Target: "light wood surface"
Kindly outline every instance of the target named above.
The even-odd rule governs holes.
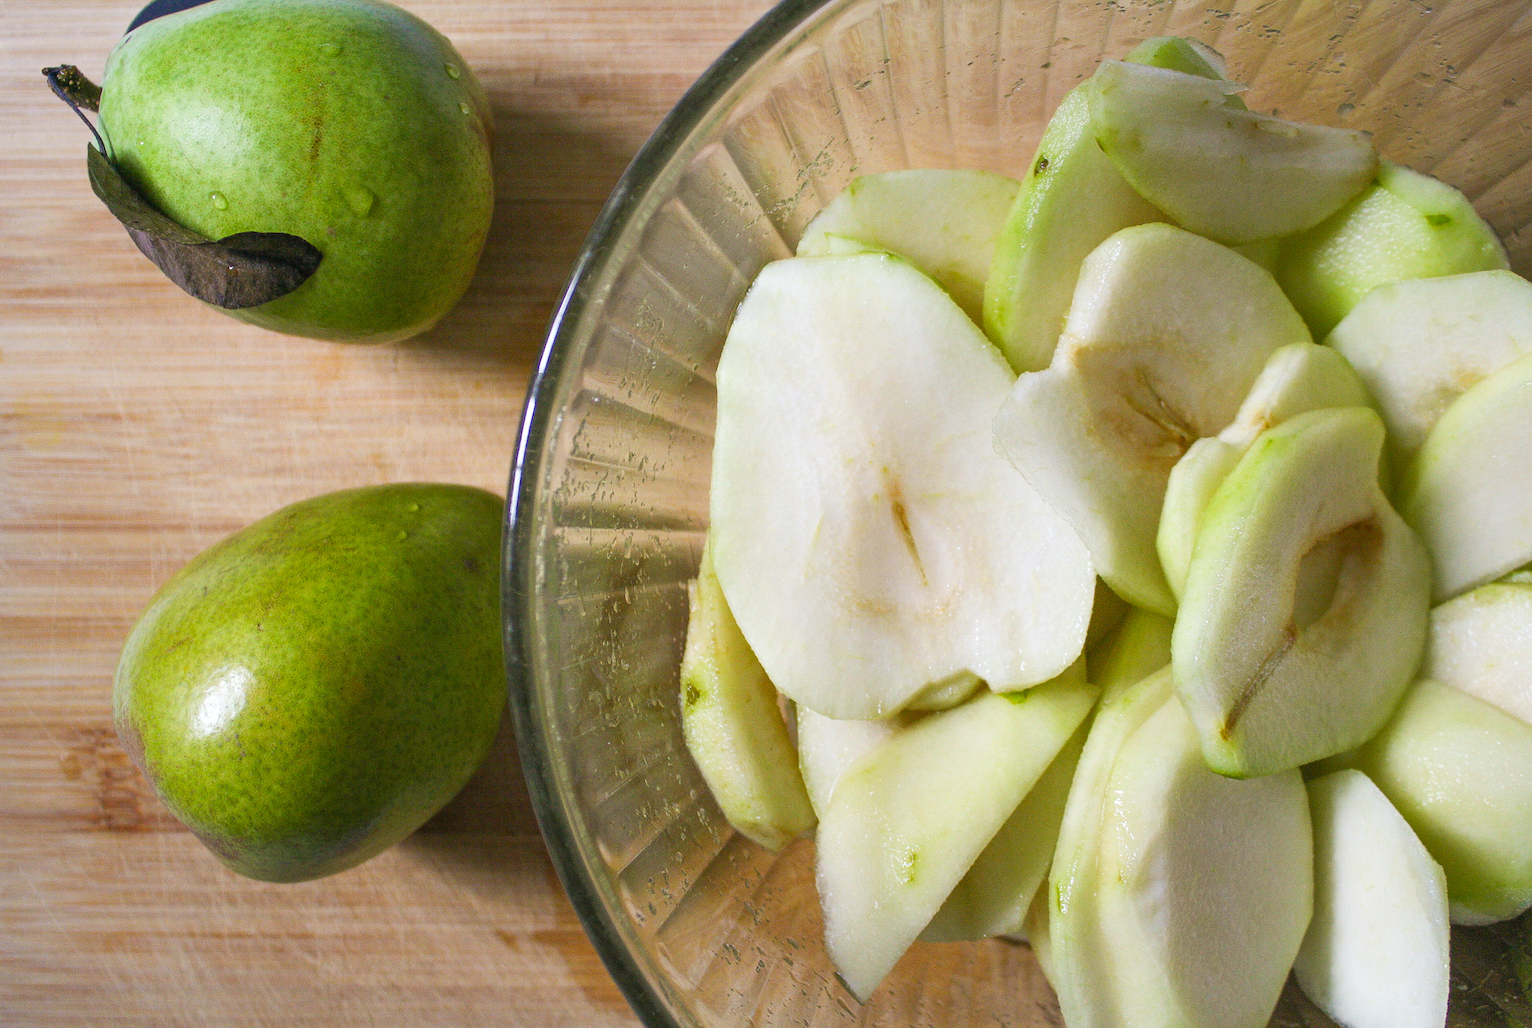
[[[496,114],[497,210],[481,269],[462,304],[426,337],[399,346],[364,348],[281,337],[239,324],[186,298],[141,256],[89,189],[83,162],[87,131],[47,89],[41,67],[73,62],[95,79],[138,3],[4,0],[0,4],[0,666],[0,1024],[145,1026],[348,1025],[604,1026],[636,1023],[564,899],[538,833],[507,724],[489,761],[462,795],[415,836],[360,868],[320,882],[274,887],[227,873],[162,807],[119,747],[110,724],[110,685],[119,647],[138,612],[173,570],[222,536],[291,501],[342,487],[405,480],[459,481],[503,492],[524,393],[550,313],[584,237],[622,169],[688,84],[768,6],[763,0],[404,0],[454,41],[484,83]]]

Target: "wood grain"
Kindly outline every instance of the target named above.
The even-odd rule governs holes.
[[[550,868],[523,785],[508,727],[487,764],[464,793],[418,834],[366,865],[320,883],[268,886],[227,873],[161,806],[118,746],[110,725],[110,682],[119,647],[136,614],[173,570],[219,537],[293,500],[338,488],[406,479],[463,482],[503,492],[523,396],[547,320],[585,234],[626,163],[690,82],[768,6],[761,0],[481,0],[406,0],[405,4],[451,37],[486,86],[496,115],[497,211],[482,266],[463,303],[426,337],[394,347],[364,348],[272,336],[201,307],[159,276],[89,191],[83,161],[87,131],[49,92],[38,70],[64,61],[98,78],[108,51],[137,9],[136,3],[11,0],[0,6],[0,537],[0,1025],[416,1025],[604,1026],[636,1022],[588,944]]]

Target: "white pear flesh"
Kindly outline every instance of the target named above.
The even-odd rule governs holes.
[[[1165,219],[1163,214],[1140,196],[1124,179],[1097,144],[1091,128],[1088,98],[1079,86],[1062,99],[1046,127],[1014,205],[996,243],[983,297],[983,325],[1018,373],[1048,368],[1065,320],[1082,262],[1096,247],[1120,229]]]
[[[1532,724],[1532,585],[1492,583],[1463,594],[1432,609],[1422,676],[1441,682],[1490,704],[1526,723]]]
[[[1532,727],[1479,699],[1424,677],[1409,690],[1394,716],[1370,742],[1336,762],[1362,771],[1384,792],[1446,873],[1450,918],[1454,924],[1484,924],[1512,918],[1532,907]]]
[[[783,259],[764,268],[737,310],[717,371],[718,409],[711,494],[712,535],[716,570],[737,621],[777,689],[794,701],[833,718],[870,720],[898,712],[930,686],[969,671],[998,692],[1022,688],[1060,675],[1081,653],[1095,587],[1091,558],[1075,533],[993,449],[990,426],[1013,381],[1003,358],[941,288],[906,262],[889,255]]]
[[[1093,707],[1098,692],[1074,674],[1015,694],[982,693],[963,705],[925,717],[862,758],[837,784],[817,833],[816,880],[824,913],[827,949],[844,983],[864,1002],[918,935],[1055,758]]]
[[[912,716],[903,714],[880,720],[839,720],[826,717],[800,704],[796,709],[798,761],[803,781],[814,810],[820,815],[826,810],[835,786],[847,770],[863,757],[911,722]]]
[[[1231,423],[1216,436],[1196,441],[1171,471],[1155,543],[1167,581],[1179,601],[1203,511],[1221,483],[1261,432],[1301,413],[1333,407],[1364,406],[1371,402],[1365,387],[1343,356],[1331,348],[1311,343],[1294,343],[1273,352]]]
[[[1102,578],[1128,602],[1169,616],[1177,606],[1156,552],[1157,529],[1170,470],[1196,439],[1218,433],[1231,422],[1271,354],[1283,345],[1311,342],[1306,327],[1266,271],[1225,247],[1169,225],[1147,224],[1122,230],[1105,241],[1084,261],[1063,333],[1049,369],[1021,374],[995,420],[995,446],[1082,537]]]
[[[1097,915],[1106,960],[1100,966],[1072,967],[1070,974],[1094,974],[1117,1016],[1107,1022],[1147,1028],[1264,1028],[1275,1008],[1310,920],[1313,884],[1312,847],[1307,794],[1297,769],[1240,782],[1214,773],[1204,764],[1197,736],[1180,703],[1172,696],[1127,737],[1115,760],[1109,785],[1097,878]],[[1092,1023],[1074,1020],[1065,1009],[1066,1024]]]
[[[1432,553],[1435,580],[1435,599],[1440,602],[1504,575],[1532,560],[1532,354],[1520,358],[1466,390],[1444,411],[1416,456],[1412,476],[1402,496],[1401,511]]]
[[[817,256],[846,251],[845,240],[850,239],[904,257],[942,286],[976,323],[982,318],[983,296],[997,237],[1015,200],[1020,182],[1004,175],[975,170],[909,169],[863,176],[852,180],[806,227],[796,250],[798,256]]]
[[[1449,917],[1445,874],[1404,819],[1365,773],[1343,769],[1307,783],[1314,838],[1314,907],[1312,919],[1293,968],[1303,993],[1332,1019],[1347,1028],[1440,1028],[1446,1021],[1449,991]]]
[[[1035,946],[1048,948],[1040,956],[1068,1025],[1116,1025],[1113,999],[1101,970],[1107,958],[1097,907],[1100,896],[1098,877],[1104,824],[1113,766],[1126,738],[1173,695],[1171,673],[1168,665],[1155,674],[1104,692],[1084,745],[1066,803],[1045,894],[1047,937],[1043,940],[1032,927],[1029,932]]]
[[[1390,446],[1406,459],[1418,450],[1441,415],[1466,389],[1532,351],[1532,283],[1508,271],[1488,271],[1388,283],[1371,290],[1332,331],[1325,341],[1346,357],[1371,393],[1388,427]]]
[[[1082,723],[944,902],[920,936],[923,941],[966,941],[998,936],[1026,939],[1026,916],[1046,878],[1054,854],[1065,805],[1088,729],[1088,721]]]
[[[681,718],[684,742],[727,821],[744,835],[774,852],[814,826],[816,818],[798,768],[797,756],[779,708],[776,691],[734,621],[705,549],[699,577],[689,584],[690,615],[681,666]]]
[[[1290,769],[1359,746],[1384,724],[1418,668],[1425,641],[1430,585],[1428,554],[1378,488],[1377,471],[1384,432],[1381,418],[1369,408],[1351,407],[1314,411],[1294,417],[1260,435],[1208,504],[1196,542],[1172,642],[1176,688],[1198,732],[1209,767],[1221,773],[1244,778]]]
[[[1371,183],[1377,171],[1377,156],[1366,133],[1291,122],[1224,104],[1232,84],[1180,72],[1106,60],[1086,84],[1097,141],[1125,179],[1149,201],[1186,229],[1230,245],[1288,235],[1318,225]]]

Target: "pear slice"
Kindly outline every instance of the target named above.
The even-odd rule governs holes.
[[[1090,680],[1103,690],[1103,696],[1114,696],[1123,689],[1133,685],[1169,664],[1171,659],[1172,618],[1132,607],[1117,629],[1088,653],[1087,664]]]
[[[983,293],[995,247],[995,240],[1013,204],[1020,184],[1014,179],[994,173],[974,170],[910,169],[863,176],[852,180],[807,226],[796,250],[800,257],[847,251],[842,240],[849,238],[905,258],[941,285],[977,324],[982,319]]]
[[[830,718],[878,719],[902,710],[929,689],[970,673],[1000,692],[1055,678],[1080,656],[1096,582],[1089,555],[1068,525],[993,451],[990,425],[1013,379],[1001,356],[941,288],[902,259],[880,254],[785,259],[765,267],[737,310],[717,371],[718,409],[711,496],[713,555],[720,581],[739,625],[773,682],[784,695]]]
[[[1332,763],[1364,772],[1392,802],[1445,872],[1451,921],[1457,924],[1483,924],[1513,918],[1532,906],[1532,727],[1468,694],[1429,679],[1420,679],[1408,692],[1394,716],[1368,744]]]
[[[1170,472],[1155,545],[1167,580],[1178,600],[1181,596],[1202,512],[1222,481],[1261,432],[1297,414],[1324,408],[1369,405],[1368,392],[1345,358],[1331,348],[1310,343],[1294,343],[1273,352],[1232,422],[1215,437],[1197,441]]]
[[[1176,688],[1197,730],[1209,766],[1220,773],[1244,778],[1286,770],[1359,746],[1383,724],[1416,673],[1424,644],[1430,585],[1428,556],[1379,489],[1377,470],[1384,432],[1381,418],[1369,408],[1349,407],[1303,413],[1261,434],[1209,502],[1196,542],[1172,643]]]
[[[1056,757],[1092,708],[1098,692],[1073,674],[1017,694],[982,693],[959,707],[925,717],[860,759],[837,783],[818,830],[816,878],[824,914],[827,949],[845,984],[863,1002],[896,963]]]
[[[1384,284],[1372,290],[1334,329],[1325,341],[1346,357],[1368,388],[1386,422],[1391,450],[1406,461],[1414,455],[1446,408],[1472,385],[1532,351],[1532,283],[1508,271],[1493,270]]]
[[[1277,278],[1318,339],[1323,339],[1376,286],[1392,282],[1508,268],[1506,252],[1491,228],[1458,190],[1429,176],[1386,161],[1379,162],[1376,181],[1329,218],[1308,231],[1282,242]]]
[[[994,249],[994,257],[984,289],[983,326],[1018,373],[1048,367],[1068,310],[1081,262],[1116,230],[1166,218],[1125,181],[1098,145],[1091,124],[1088,97],[1083,85],[1065,95],[1051,117]],[[1124,60],[1222,79],[1222,58],[1210,49],[1178,37],[1154,37],[1133,50]]]
[[[777,693],[735,623],[714,572],[708,546],[704,551],[698,578],[689,584],[690,616],[680,672],[682,729],[685,744],[729,823],[747,837],[774,851],[814,826],[816,818],[798,768],[797,757],[777,703]]]
[[[1225,97],[1240,87],[1195,75],[1123,62],[1104,61],[1086,84],[1096,139],[1123,177],[1144,197],[1183,227],[1229,245],[1287,235],[1316,226],[1364,189],[1374,179],[1378,159],[1366,133],[1290,122],[1225,104]]]
[[[1169,615],[1176,609],[1154,545],[1169,471],[1196,439],[1217,433],[1230,423],[1273,350],[1292,343],[1310,342],[1306,328],[1267,272],[1225,247],[1166,224],[1148,224],[1120,230],[1084,261],[1064,331],[1049,369],[1021,375],[995,420],[995,446],[1079,534],[1090,551],[1098,572],[1119,595],[1136,605]]]
[[[1449,929],[1446,875],[1384,794],[1361,771],[1341,770],[1307,783],[1314,838],[1314,913],[1293,969],[1303,992],[1333,1020],[1350,1028],[1440,1028],[1446,1021],[1449,990]]]
[[[1066,966],[1055,950],[1057,977],[1089,977],[1111,1016],[1099,1020],[1075,1017],[1070,1007],[1061,1008],[1067,1024],[1128,1024],[1140,1028],[1264,1028],[1275,1008],[1310,919],[1313,882],[1312,848],[1307,795],[1297,769],[1242,782],[1215,775],[1203,762],[1197,736],[1180,703],[1171,695],[1127,737],[1115,759],[1108,786],[1097,873],[1096,916],[1104,960]]]
[[[1113,767],[1126,738],[1173,696],[1171,669],[1167,666],[1154,674],[1103,694],[1090,728],[1068,796],[1047,885],[1047,954],[1039,953],[1068,1024],[1107,1025],[1117,1023],[1113,1013],[1113,998],[1107,988],[1108,977],[1101,974],[1106,955],[1097,906],[1102,891],[1098,888],[1099,859]],[[1045,942],[1033,934],[1036,946]]]
[[[1088,730],[1089,720],[1082,723],[964,876],[920,935],[922,941],[968,941],[997,936],[1026,940],[1026,916],[1047,875],[1055,849],[1066,801]]]
[[[803,781],[816,815],[823,816],[835,786],[848,769],[863,757],[915,720],[915,715],[901,714],[878,720],[838,720],[827,717],[799,704],[796,708],[798,761]]]
[[[1525,356],[1482,380],[1459,396],[1438,420],[1416,457],[1412,474],[1402,493],[1401,511],[1431,552],[1435,574],[1435,597],[1439,602],[1498,578],[1532,560],[1532,355]]]
[[[1428,641],[1421,674],[1476,697],[1527,723],[1532,724],[1532,585],[1491,583],[1463,594],[1431,610]]]

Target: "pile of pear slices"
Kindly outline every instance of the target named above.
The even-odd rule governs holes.
[[[1167,37],[1103,66],[1059,105],[1023,182],[974,171],[902,171],[857,179],[807,227],[796,256],[764,267],[737,311],[720,360],[709,538],[692,595],[680,690],[685,741],[725,816],[744,835],[774,849],[814,829],[827,949],[848,989],[864,1001],[912,943],[1004,936],[1030,940],[1071,1028],[1262,1028],[1292,971],[1310,999],[1345,1028],[1431,1028],[1446,1019],[1449,924],[1505,920],[1532,906],[1532,284],[1510,273],[1496,236],[1453,188],[1378,159],[1364,134],[1282,121],[1246,110],[1214,53]]]

